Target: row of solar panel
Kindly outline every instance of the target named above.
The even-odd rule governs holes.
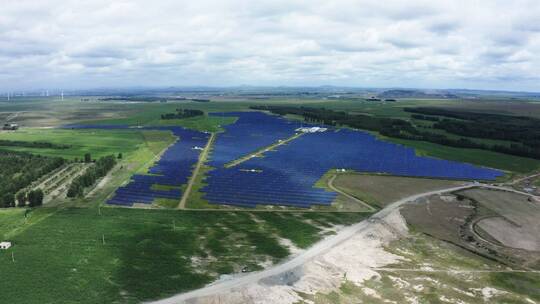
[[[254,158],[232,168],[224,168],[225,164],[281,140],[292,136],[300,125],[277,116],[265,114],[261,112],[235,112],[211,114],[218,116],[238,116],[236,123],[224,127],[225,133],[219,134],[214,145],[209,164],[216,168],[209,172],[203,192],[206,199],[212,203],[248,207],[253,207],[259,204],[271,204],[307,208],[314,204],[328,205],[335,199],[336,193],[313,187],[315,183],[331,168],[345,168],[363,172],[374,172],[410,176],[434,177],[458,179],[480,179],[491,180],[502,174],[498,171],[455,162],[417,156],[413,149],[381,141],[368,133],[349,130],[331,130],[321,133],[307,134],[273,151],[265,153],[264,158]],[[182,192],[178,189],[164,190],[155,190],[152,185],[159,184],[179,187],[187,182],[200,151],[192,148],[204,146],[209,138],[207,134],[176,127],[162,127],[153,129],[169,130],[181,138],[165,152],[160,159],[148,172],[155,175],[134,175],[130,184],[119,189],[108,203],[129,206],[135,203],[152,203],[155,198],[180,198]],[[104,128],[127,128],[120,126],[105,126]],[[78,126],[82,128],[96,128],[96,126]]]
[[[307,134],[271,152],[265,153],[263,158],[253,158],[235,167],[225,169],[224,165],[229,162],[293,134],[296,126],[286,123],[281,118],[261,113],[244,112],[233,114],[239,117],[237,123],[225,127],[226,133],[218,136],[212,154],[212,164],[216,169],[209,172],[206,180],[207,186],[203,188],[206,200],[218,204],[243,205],[272,204],[308,207],[312,204],[330,204],[337,194],[313,187],[315,183],[331,168],[345,168],[363,172],[387,173],[396,175],[458,179],[474,179],[491,180],[501,175],[500,171],[477,167],[467,164],[417,156],[414,150],[403,146],[381,141],[368,133],[350,130],[331,130],[320,133]],[[263,133],[271,131],[274,125],[279,132],[270,134]],[[263,134],[256,138],[250,134]],[[225,156],[215,155],[224,152]]]

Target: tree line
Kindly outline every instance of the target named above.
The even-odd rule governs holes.
[[[498,114],[469,112],[453,110],[432,108],[420,108],[405,108],[405,111],[424,114],[441,116],[445,117],[432,126],[435,128],[441,129],[454,134],[472,137],[484,138],[519,142],[530,147],[540,148],[540,119],[529,117],[504,115]]]
[[[306,121],[334,126],[344,126],[378,132],[383,136],[410,140],[423,141],[460,148],[470,148],[488,150],[518,156],[540,159],[540,151],[538,143],[540,132],[540,120],[526,117],[519,117],[503,115],[450,111],[442,109],[417,110],[418,108],[405,108],[406,111],[421,115],[423,119],[436,121],[432,116],[443,115],[461,120],[440,119],[432,126],[460,136],[508,140],[515,142],[508,145],[483,143],[466,138],[452,138],[445,135],[418,129],[407,120],[371,116],[362,114],[351,114],[344,111],[336,111],[322,108],[287,106],[252,106],[251,109],[264,110],[281,115],[292,114],[302,116]]]
[[[57,144],[48,142],[32,141],[26,141],[6,140],[0,140],[0,146],[14,146],[18,147],[39,148],[60,149],[66,149],[70,148],[70,145],[61,144]]]
[[[85,188],[92,186],[98,179],[103,177],[115,166],[117,161],[115,155],[110,155],[103,157],[99,158],[94,164],[94,165],[87,169],[84,173],[73,180],[70,185],[67,192],[67,197],[82,197],[84,193]],[[89,153],[87,157],[85,154],[85,159],[90,158]]]
[[[402,132],[407,131],[411,131],[415,128],[409,122],[399,119],[387,118],[383,118],[360,114],[350,114],[344,111],[335,111],[323,108],[284,106],[252,106],[251,109],[262,110],[267,110],[275,114],[281,115],[292,114],[302,116],[305,121],[333,126],[346,126],[354,128],[380,132],[383,135],[396,137]]]
[[[204,112],[200,110],[192,109],[184,109],[178,108],[175,113],[169,113],[163,114],[161,115],[161,119],[166,119],[164,120],[171,119],[180,119],[193,117],[200,116],[204,115]]]
[[[509,154],[540,159],[540,119],[530,117],[506,115],[487,113],[480,113],[464,111],[423,107],[416,108],[405,108],[405,112],[418,113],[422,115],[436,115],[444,117],[433,124],[433,128],[442,130],[455,135],[486,139],[500,140],[514,142],[508,145],[477,143],[469,140],[470,143],[474,143],[475,148],[491,150]]]
[[[0,150],[0,203],[0,207],[11,207],[15,206],[16,198],[20,205],[24,205],[28,199],[31,204],[40,204],[39,195],[40,190],[36,192],[26,194],[26,193],[19,195],[20,190],[30,186],[32,182],[36,181],[44,175],[53,171],[65,163],[64,159],[57,157],[46,157],[23,152],[17,152]],[[17,197],[14,196],[17,192]]]

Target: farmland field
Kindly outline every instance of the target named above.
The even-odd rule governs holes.
[[[58,144],[68,144],[68,149],[29,148],[25,147],[1,147],[4,149],[19,151],[31,152],[42,155],[63,157],[69,159],[77,158],[81,159],[85,153],[90,153],[93,157],[97,158],[108,155],[122,153],[129,157],[135,154],[136,150],[145,144],[145,138],[157,138],[150,133],[145,134],[137,130],[82,130],[60,129],[23,129],[16,132],[4,132],[0,133],[0,139],[26,141],[37,141],[48,142]],[[159,135],[166,138],[166,135]]]
[[[12,274],[0,286],[0,292],[8,303],[78,302],[83,303],[121,302],[130,303],[154,299],[201,286],[214,280],[222,274],[237,272],[245,266],[251,271],[262,268],[261,263],[275,263],[288,256],[290,248],[281,244],[280,239],[288,239],[294,246],[305,248],[322,237],[324,229],[334,224],[350,224],[361,220],[365,215],[356,213],[346,214],[316,214],[225,212],[154,211],[118,208],[82,208],[66,209],[45,208],[31,211],[29,219],[25,224],[23,210],[0,210],[0,224],[2,236],[9,236],[14,243],[14,263],[10,252],[0,252],[0,272]],[[29,277],[40,284],[34,284],[31,292],[21,293],[19,286],[26,285]]]

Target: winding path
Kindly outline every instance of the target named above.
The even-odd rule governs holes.
[[[372,212],[376,211],[376,209],[370,205],[363,201],[345,192],[334,186],[333,182],[338,177],[335,173],[328,181],[328,187],[332,190],[343,195],[348,198],[360,204],[366,208],[368,212]]]

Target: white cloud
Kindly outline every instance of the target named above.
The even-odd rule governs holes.
[[[3,0],[0,24],[0,90],[54,86],[66,88],[137,85],[320,85],[434,87],[474,87],[540,91],[540,37],[540,3],[536,0],[507,1],[481,0],[430,1],[426,0],[392,1],[371,0],[251,1],[246,0],[216,1],[203,0],[193,1],[117,1]]]

